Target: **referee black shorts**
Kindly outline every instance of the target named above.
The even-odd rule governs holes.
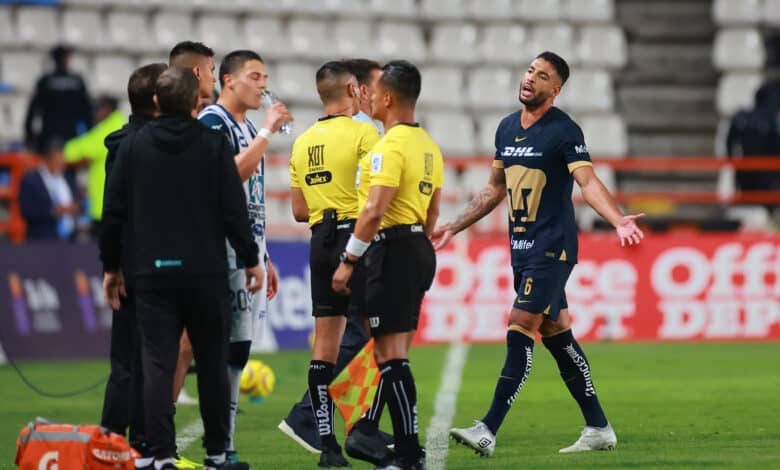
[[[348,285],[352,293],[348,296],[341,295],[332,290],[332,277],[340,262],[339,257],[344,250],[354,228],[354,220],[338,221],[334,237],[329,228],[324,224],[319,224],[312,227],[310,254],[312,313],[314,317],[344,316],[350,314],[357,314],[363,312],[365,277],[363,263],[357,262]]]
[[[382,336],[387,334],[409,332],[417,329],[421,304],[425,293],[430,287],[433,281],[436,269],[436,259],[434,250],[421,225],[399,225],[380,231],[365,257],[366,282],[365,291],[365,313],[368,317],[372,336]]]

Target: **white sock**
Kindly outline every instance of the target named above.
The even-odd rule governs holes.
[[[175,466],[175,462],[174,458],[167,458],[165,459],[159,460],[155,460],[154,463],[154,468],[157,470],[161,470],[163,466],[164,465],[169,463]]]
[[[224,464],[226,460],[226,456],[224,452],[220,454],[216,455],[207,455],[207,459],[211,460],[214,464],[219,465],[220,465]]]
[[[153,463],[154,459],[153,457],[147,457],[145,458],[139,458],[135,459],[135,466],[139,468],[147,466]]]
[[[238,404],[240,392],[240,381],[242,373],[242,369],[236,369],[228,365],[228,375],[230,387],[230,416],[228,441],[226,450],[233,451],[234,450],[234,437],[236,420]]]

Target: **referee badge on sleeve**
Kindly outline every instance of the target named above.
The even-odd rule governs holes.
[[[381,172],[382,168],[383,153],[376,153],[371,156],[371,172],[373,173],[377,173]]]

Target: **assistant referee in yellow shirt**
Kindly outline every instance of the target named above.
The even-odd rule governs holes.
[[[388,406],[393,422],[396,458],[384,466],[392,468],[425,469],[424,453],[419,444],[416,389],[408,358],[408,333],[416,329],[423,296],[432,284],[436,266],[434,250],[427,236],[432,230],[436,222],[443,179],[443,160],[439,147],[415,121],[414,113],[421,86],[420,73],[414,65],[405,61],[393,61],[384,65],[371,100],[373,117],[383,123],[386,134],[369,153],[368,198],[361,210],[355,229],[341,258],[341,263],[333,277],[333,288],[338,292],[349,292],[348,283],[355,264],[373,241],[373,245],[366,255],[365,266],[366,273],[365,300],[372,335],[376,340],[375,355],[382,377],[378,393]]]
[[[320,467],[341,467],[348,466],[334,435],[334,405],[327,388],[334,376],[334,370],[342,337],[346,326],[346,314],[362,314],[362,279],[355,279],[352,284],[353,294],[349,297],[338,294],[332,290],[331,279],[354,227],[358,212],[358,196],[356,186],[356,175],[359,162],[380,138],[374,125],[353,120],[352,116],[358,111],[359,101],[358,83],[351,70],[344,63],[333,61],[321,66],[316,75],[317,90],[323,105],[323,116],[294,142],[290,165],[292,206],[296,220],[308,222],[312,232],[310,254],[312,312],[315,319],[313,352],[308,375],[309,392],[322,448]]]

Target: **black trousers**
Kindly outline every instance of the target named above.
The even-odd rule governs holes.
[[[179,351],[179,343],[183,328],[187,328],[198,367],[197,379],[200,410],[205,430],[205,445],[208,455],[223,453],[227,442],[229,425],[229,393],[227,371],[228,338],[230,322],[230,309],[227,284],[217,282],[213,288],[180,288],[137,290],[137,312],[142,334],[142,354],[144,385],[144,403],[146,439],[153,457],[162,459],[174,456],[176,450],[174,420],[173,391],[173,379]]]
[[[134,292],[128,284],[128,297],[122,300],[119,311],[113,311],[111,335],[110,360],[111,370],[105,391],[101,425],[113,432],[124,435],[129,426],[129,443],[143,455],[147,450],[144,444],[143,383],[140,342],[140,330],[136,318],[136,310]]]
[[[337,362],[333,373],[337,374],[343,370],[347,365],[360,351],[368,341],[369,337],[367,332],[363,324],[363,317],[356,314],[350,314],[348,317],[344,335],[340,347]],[[310,393],[306,391],[300,402],[296,403],[290,411],[286,420],[290,426],[295,429],[304,428],[315,428],[316,421],[313,415],[311,404]]]

